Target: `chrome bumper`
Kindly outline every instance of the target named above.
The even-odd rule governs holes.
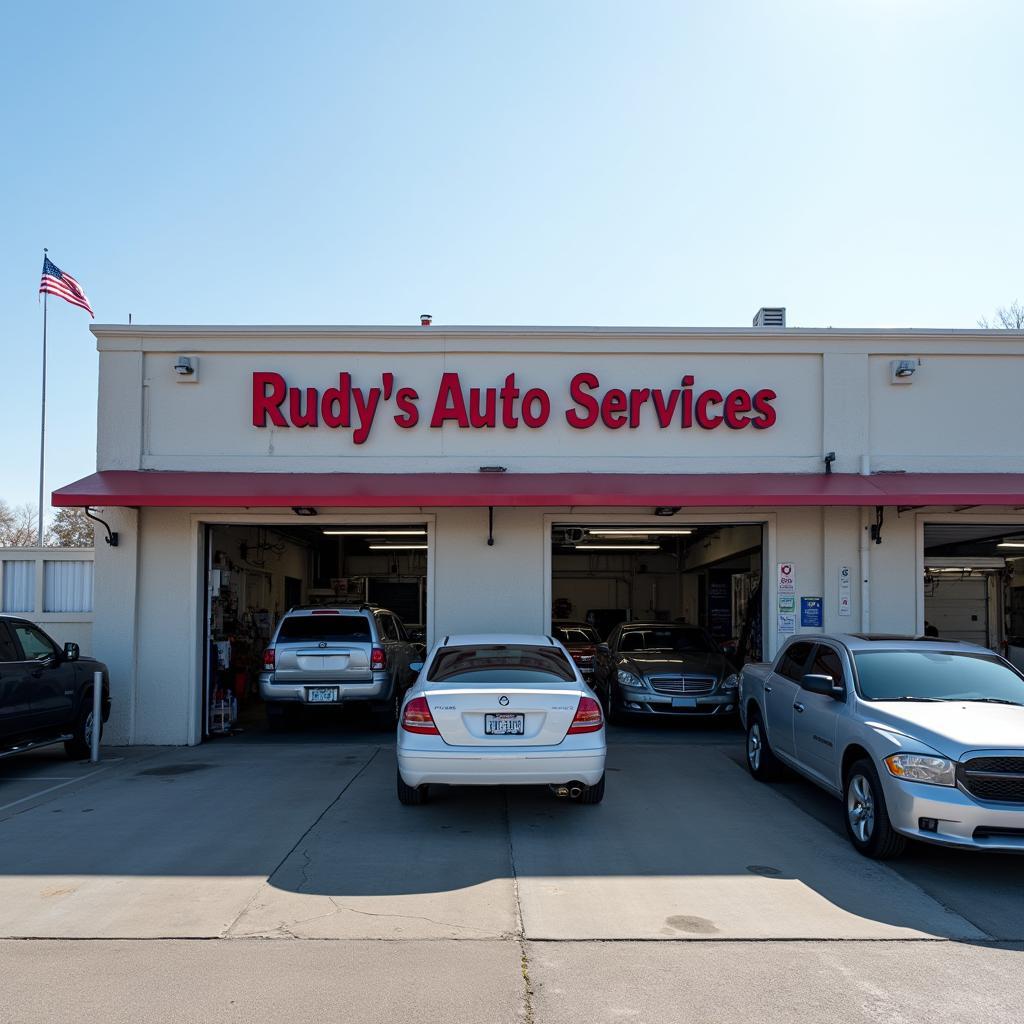
[[[731,714],[738,710],[738,695],[736,691],[689,696],[683,695],[676,697],[646,690],[626,691],[620,688],[618,692],[618,708],[627,713],[634,714],[689,716],[706,716]]]

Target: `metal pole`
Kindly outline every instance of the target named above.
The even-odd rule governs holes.
[[[102,671],[95,671],[94,676],[93,701],[91,743],[91,751],[90,762],[99,764],[100,758],[100,736],[102,724],[102,700],[103,678]]]
[[[46,393],[47,347],[47,305],[48,293],[44,291],[43,353],[42,364],[41,430],[40,439],[39,503],[38,516],[38,535],[37,542],[38,546],[42,546],[44,541],[44,483],[45,449]],[[44,267],[47,251],[44,247]]]

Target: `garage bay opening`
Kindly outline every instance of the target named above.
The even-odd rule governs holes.
[[[207,527],[204,581],[206,630],[203,657],[204,736],[287,725],[293,728],[339,721],[337,712],[351,704],[354,710],[375,711],[382,720],[395,695],[363,700],[360,685],[370,694],[369,681],[386,672],[401,675],[400,684],[407,682],[408,664],[424,646],[427,620],[427,528],[426,524],[337,525],[211,525]],[[273,667],[271,645],[282,619],[291,611],[309,617],[283,624],[280,637],[290,659],[275,667],[292,682],[287,701],[263,701],[259,677]],[[339,609],[344,615],[330,616],[328,609]]]
[[[763,528],[761,523],[726,525],[688,524],[674,521],[663,523],[562,523],[553,525],[551,560],[552,630],[566,645],[603,700],[608,714],[688,714],[724,716],[735,712],[735,693],[729,678],[744,662],[761,660],[763,651]],[[635,692],[628,689],[631,677],[638,681]]]

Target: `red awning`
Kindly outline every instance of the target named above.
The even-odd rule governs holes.
[[[683,507],[936,505],[945,506],[1024,505],[1024,474],[877,474],[869,477],[851,474],[613,474],[597,473],[541,474],[537,473],[335,474],[237,473],[109,470],[96,473],[53,492],[53,506],[280,508],[303,506],[344,508],[497,506],[516,507],[573,506],[633,507],[644,506],[679,506]]]

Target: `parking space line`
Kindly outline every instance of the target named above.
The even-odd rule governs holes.
[[[108,764],[84,775],[66,780],[57,784],[22,798],[0,806],[0,813],[26,802],[37,799],[47,794],[78,781],[83,781],[107,770],[113,764]]]

